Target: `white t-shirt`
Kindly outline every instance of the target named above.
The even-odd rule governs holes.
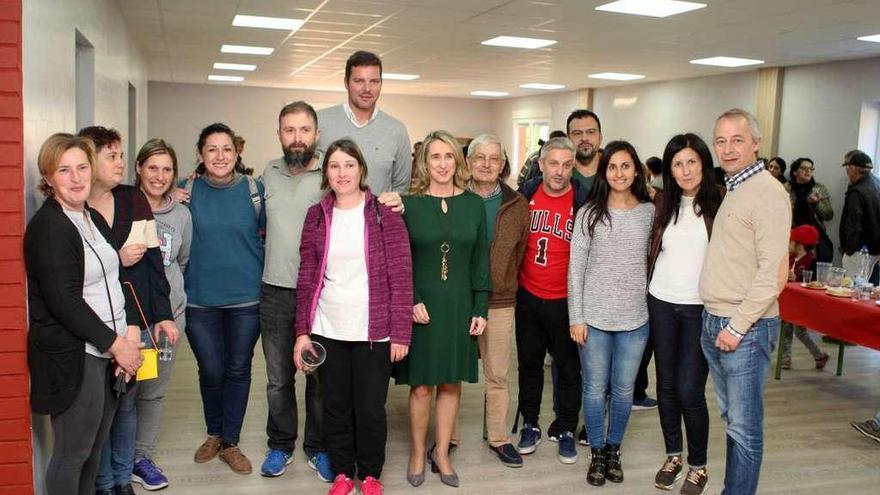
[[[334,208],[330,227],[329,248],[321,292],[319,297],[311,333],[335,340],[348,341],[368,341],[369,301],[369,293],[365,246],[365,232],[364,201],[352,209]]]
[[[694,198],[682,196],[677,223],[670,222],[664,232],[662,239],[662,249],[658,255],[648,292],[657,299],[674,304],[703,304],[699,296],[699,283],[701,270],[708,245],[708,237],[704,219],[697,216],[694,210]]]

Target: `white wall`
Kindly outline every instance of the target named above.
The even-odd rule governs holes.
[[[276,132],[278,111],[287,103],[301,99],[318,109],[345,102],[346,92],[296,90],[207,84],[187,84],[151,82],[149,86],[150,113],[149,136],[165,138],[176,148],[182,172],[193,170],[196,157],[195,149],[199,131],[212,122],[224,122],[247,140],[243,158],[245,163],[259,175],[268,161],[279,157],[281,153]],[[479,100],[392,95],[381,95],[378,107],[405,123],[412,142],[420,141],[428,132],[438,129],[445,129],[460,137],[473,137],[491,128],[491,102]]]
[[[147,111],[146,62],[130,35],[115,2],[110,0],[79,0],[75,2],[23,1],[23,69],[24,141],[26,208],[29,216],[43,199],[35,191],[39,176],[36,162],[39,148],[47,137],[56,132],[75,132],[75,30],[79,30],[94,46],[95,86],[95,123],[118,129],[126,141],[133,138],[126,135],[128,130],[128,83],[138,89],[137,143],[142,142],[146,135]],[[43,493],[43,477],[48,449],[48,423],[43,416],[34,417],[34,446],[35,494]]]
[[[569,91],[564,92],[492,101],[493,118],[492,132],[502,141],[512,158],[512,148],[514,144],[514,120],[531,120],[544,119],[550,122],[551,131],[559,129],[565,131],[566,120],[571,111],[584,106],[580,102],[580,91]],[[517,168],[522,164],[516,164]]]
[[[603,139],[605,143],[618,139],[624,139],[633,143],[643,161],[652,155],[661,156],[668,141],[673,135],[684,132],[695,132],[710,144],[714,121],[720,113],[736,106],[754,112],[756,102],[757,72],[749,71],[710,77],[651,83],[638,84],[596,89],[593,96],[594,110],[602,121]]]
[[[863,104],[880,102],[880,58],[858,60],[787,68],[784,75],[779,140],[779,155],[789,162],[799,157],[813,158],[816,168],[815,179],[828,187],[836,215],[829,225],[829,234],[838,248],[838,226],[848,180],[841,166],[844,153],[859,146]],[[876,163],[875,149],[864,149]]]

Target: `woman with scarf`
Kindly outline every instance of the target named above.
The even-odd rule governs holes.
[[[803,225],[810,225],[816,228],[820,234],[820,240],[816,247],[816,257],[818,261],[830,261],[833,257],[833,244],[826,231],[824,223],[831,220],[834,214],[829,192],[823,184],[816,182],[813,176],[815,168],[813,161],[808,158],[799,158],[791,164],[790,175],[790,181],[784,185],[790,195],[793,211],[793,217],[792,227]]]

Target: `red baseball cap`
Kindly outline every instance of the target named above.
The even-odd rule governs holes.
[[[791,240],[799,243],[807,247],[811,247],[817,245],[819,240],[819,233],[817,229],[810,225],[801,225],[791,230],[790,237]]]

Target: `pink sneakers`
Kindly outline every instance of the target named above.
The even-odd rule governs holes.
[[[336,477],[327,495],[355,495],[356,492],[354,482],[351,478],[349,478],[344,474],[338,474]]]
[[[360,487],[361,495],[383,495],[384,491],[382,484],[376,479],[371,476],[367,476],[361,483]]]

